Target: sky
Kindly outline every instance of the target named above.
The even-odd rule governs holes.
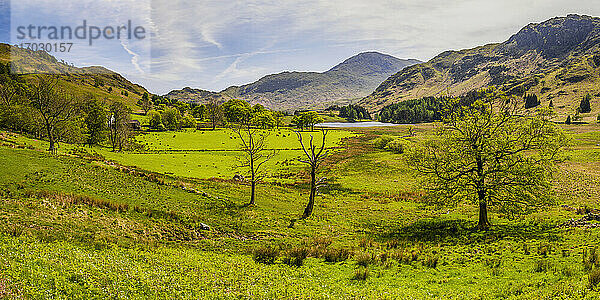
[[[17,38],[17,27],[22,26],[79,26],[85,19],[88,26],[93,25],[103,29],[125,24],[131,19],[133,26],[142,26],[145,31],[145,39],[97,39],[91,47],[88,40],[76,40],[71,53],[50,52],[55,56],[78,66],[101,65],[120,73],[133,82],[141,84],[153,93],[164,94],[174,89],[189,87],[218,91],[233,85],[241,85],[255,81],[268,74],[286,71],[325,71],[346,59],[361,52],[377,51],[405,59],[414,58],[426,61],[445,50],[458,50],[506,40],[529,23],[538,23],[556,16],[565,16],[571,13],[600,16],[599,0],[564,1],[560,0],[394,0],[348,0],[334,1],[314,0],[294,1],[248,0],[242,1],[206,0],[194,1],[172,0],[12,0],[0,0],[0,41],[16,44],[25,40]]]

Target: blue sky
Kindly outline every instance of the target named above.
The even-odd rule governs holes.
[[[101,65],[118,72],[135,82],[142,84],[152,92],[161,94],[187,86],[217,91],[232,85],[239,85],[254,81],[265,75],[283,71],[325,71],[348,57],[364,51],[377,51],[393,55],[399,58],[415,58],[426,61],[442,51],[469,48],[488,43],[504,41],[528,23],[543,21],[552,17],[575,13],[600,16],[600,7],[597,0],[560,1],[556,0],[508,0],[504,1],[478,0],[415,0],[325,1],[321,0],[287,1],[252,0],[248,1],[112,0],[13,0],[11,5],[12,33],[16,24],[32,24],[41,25],[56,24],[77,26],[85,19],[99,26],[118,25],[130,19],[148,29],[148,39],[137,41],[99,40],[93,47],[78,45],[71,54],[54,53],[58,57],[80,66]],[[0,0],[0,39],[7,43],[6,0]]]

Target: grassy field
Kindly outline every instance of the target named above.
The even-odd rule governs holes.
[[[62,145],[56,157],[43,151],[46,143],[11,133],[0,132],[0,278],[0,298],[180,298],[209,299],[222,298],[279,299],[283,298],[456,299],[598,299],[600,293],[589,286],[589,273],[597,258],[598,229],[560,226],[567,220],[581,218],[580,211],[600,208],[600,125],[574,125],[565,127],[574,142],[567,161],[561,165],[555,177],[557,204],[515,219],[491,211],[492,230],[485,232],[475,232],[476,208],[466,205],[450,208],[431,207],[422,202],[416,179],[402,155],[375,149],[370,141],[381,135],[406,135],[407,127],[332,131],[328,146],[343,146],[327,159],[323,173],[330,184],[317,199],[314,216],[306,220],[298,220],[308,197],[305,168],[293,160],[299,155],[299,150],[282,150],[269,168],[274,170],[269,182],[257,186],[257,207],[248,207],[249,185],[229,179],[235,172],[230,166],[237,140],[227,131],[185,131],[174,133],[150,133],[136,137],[145,150],[120,154],[101,148],[91,149]],[[295,148],[298,143],[290,130],[274,131],[269,142],[275,148]],[[428,137],[432,125],[418,125],[415,140]],[[293,259],[308,256],[299,263]],[[205,231],[201,223],[211,226]]]

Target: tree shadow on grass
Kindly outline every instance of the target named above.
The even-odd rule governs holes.
[[[560,239],[560,235],[556,224],[546,222],[530,221],[517,221],[502,223],[496,225],[492,225],[489,230],[484,231],[480,231],[476,229],[477,222],[464,220],[444,220],[429,218],[414,222],[412,224],[390,227],[386,230],[375,232],[375,237],[384,240],[388,240],[395,239],[410,242],[439,242],[457,244],[467,244],[485,242],[492,242],[507,238],[521,240],[535,239],[552,241],[556,241]]]

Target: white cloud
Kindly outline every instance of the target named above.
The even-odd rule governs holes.
[[[232,0],[228,1],[216,0],[187,1],[181,0],[159,0],[137,1],[104,0],[91,2],[86,11],[100,20],[106,20],[140,11],[153,31],[151,63],[143,56],[138,58],[139,68],[146,70],[144,63],[150,63],[152,72],[129,75],[136,81],[143,83],[153,92],[165,93],[172,89],[188,86],[214,90],[220,90],[230,85],[250,82],[270,73],[286,70],[305,70],[324,71],[352,55],[365,51],[376,50],[402,58],[415,58],[426,60],[445,50],[469,48],[492,42],[503,42],[529,22],[540,22],[555,16],[563,16],[569,13],[600,15],[600,7],[597,0],[568,1],[564,0],[372,0]],[[54,9],[56,14],[66,18],[73,17],[78,1],[64,0],[19,0],[12,2],[38,4],[40,9]],[[132,54],[126,52],[115,56],[114,68],[121,73],[132,73],[126,68],[137,69],[132,63]],[[113,14],[101,8],[112,5],[121,5],[122,9]],[[142,53],[144,49],[133,49],[134,45],[128,45],[128,49],[136,53]]]

